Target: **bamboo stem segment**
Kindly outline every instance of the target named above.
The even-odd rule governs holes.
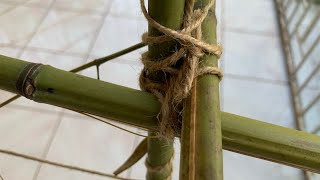
[[[80,66],[69,71],[75,73],[76,73],[85,69],[95,66],[97,67],[98,80],[100,80],[99,73],[99,66],[104,63],[131,52],[136,50],[145,46],[145,44],[141,42],[139,43],[127,48],[102,58],[96,59],[90,62]],[[16,100],[22,96],[19,95],[17,95],[0,104],[0,108]],[[7,56],[6,58],[8,58]]]
[[[38,70],[36,76],[32,77],[35,87],[35,91],[32,96],[32,100],[65,108],[100,116],[126,124],[153,131],[157,131],[159,127],[157,116],[160,109],[160,105],[157,99],[151,94],[101,81],[61,70],[48,66],[43,65]],[[320,137],[315,135],[267,123],[262,122],[248,118],[222,112],[221,115],[222,122],[223,148],[232,151],[262,159],[287,165],[316,173],[320,173]],[[0,89],[12,92],[17,93],[15,85],[20,72],[30,63],[5,56],[0,56]]]
[[[148,138],[148,155],[145,164],[147,168],[147,172],[146,179],[149,180],[170,180],[172,177],[172,172],[173,170],[172,163],[174,156],[173,140],[167,140],[163,138]],[[158,134],[154,131],[149,131],[149,136],[155,136]]]
[[[123,55],[131,52],[141,48],[145,46],[145,44],[141,42],[139,43],[127,48],[115,53],[102,58],[96,59],[88,63],[76,68],[71,70],[70,72],[78,72],[91,67],[96,66],[98,66],[97,67],[106,62],[121,56]]]
[[[174,153],[173,140],[168,140],[161,137],[156,139],[154,138],[148,138],[148,156],[146,161],[147,171],[147,180],[158,180],[171,179],[172,169],[172,162]],[[164,26],[173,29],[177,30],[181,28],[183,20],[184,6],[184,0],[174,0],[176,1],[168,0],[148,0],[148,11],[150,16],[155,20]],[[175,49],[178,44],[172,41],[164,43],[150,46],[148,46],[148,54],[155,59],[158,59],[171,53]],[[158,30],[149,25],[149,32],[148,32],[150,36],[156,36],[163,35]],[[153,74],[155,80],[160,81],[166,78],[164,73],[159,74]],[[149,130],[149,135],[153,136],[158,133]]]
[[[180,172],[180,180],[209,180],[213,179],[218,180],[223,180],[222,145],[221,122],[219,94],[219,77],[212,75],[203,75],[196,79],[190,96],[187,101],[183,118],[182,133],[182,144]],[[215,6],[213,6],[210,13],[209,13],[202,25],[203,41],[212,44],[216,44],[216,27]],[[218,59],[213,55],[205,55],[200,61],[200,68],[209,66],[218,67]],[[209,0],[196,0],[195,9],[202,9],[208,4]]]
[[[17,94],[18,92],[16,86],[16,82],[18,81],[19,77],[20,74],[27,65],[30,64],[30,63],[23,61],[16,60],[16,59],[0,55],[0,89],[6,90],[7,91],[12,92]]]

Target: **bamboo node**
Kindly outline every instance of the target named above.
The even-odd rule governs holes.
[[[172,165],[174,158],[174,153],[173,153],[170,159],[171,160],[168,160],[165,164],[157,166],[152,166],[148,161],[148,157],[145,161],[145,166],[147,167],[148,173],[161,173],[163,171],[169,170],[170,172],[167,178],[166,176],[164,180],[171,180],[173,168]]]
[[[34,63],[30,63],[22,70],[16,82],[16,89],[19,94],[29,99],[31,99],[33,94],[34,93],[36,89],[33,83],[33,77],[36,72],[42,64]]]
[[[177,50],[167,57],[159,59],[155,59],[149,56],[148,52],[144,53],[141,59],[144,67],[139,79],[141,89],[153,93],[161,103],[161,109],[159,114],[160,120],[160,135],[170,139],[174,138],[176,127],[178,127],[182,107],[181,102],[188,96],[196,78],[200,76],[208,74],[215,75],[221,80],[223,76],[223,72],[217,67],[200,67],[200,58],[207,54],[213,55],[219,58],[222,53],[222,47],[217,44],[215,45],[206,43],[202,41],[202,23],[207,16],[210,10],[215,5],[215,0],[210,0],[208,4],[201,9],[194,9],[195,0],[186,0],[183,29],[179,31],[174,30],[163,26],[154,20],[148,13],[145,6],[144,0],[140,0],[141,9],[145,17],[151,26],[165,34],[157,37],[149,36],[148,33],[143,34],[142,39],[144,43],[150,46],[169,41],[175,41],[179,42],[180,46]],[[158,74],[163,72],[165,80],[161,81],[154,81],[150,75]]]

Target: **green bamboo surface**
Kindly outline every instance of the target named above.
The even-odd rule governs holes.
[[[93,60],[94,61],[89,62],[71,70],[69,71],[75,73],[94,66],[97,66],[97,71],[100,69],[98,68],[100,65],[105,63],[116,58],[124,55],[131,52],[141,48],[145,46],[146,45],[142,42],[141,42],[139,43],[138,43],[125,49],[119,51],[108,56]],[[10,103],[16,100],[22,96],[19,95],[17,95],[0,104],[0,108],[5,106]],[[98,80],[99,78],[99,71],[98,73]]]
[[[148,168],[147,175],[147,180],[162,180],[170,178],[173,169],[172,164],[172,160],[174,153],[173,140],[171,140],[160,138],[148,138],[148,152],[147,163],[153,167],[157,167],[161,166],[165,167],[160,171],[150,171]],[[183,20],[184,6],[184,0],[174,0],[176,1],[168,0],[148,0],[148,12],[151,17],[162,25],[172,29],[176,29],[177,30],[181,28]],[[164,43],[148,46],[148,55],[156,60],[172,53],[178,44],[173,41]],[[157,30],[149,25],[148,32],[150,36],[158,36],[163,34]],[[164,80],[166,75],[162,73],[156,73],[151,76],[157,81],[161,81]],[[156,132],[149,131],[150,136],[155,136]],[[169,166],[163,166],[169,163]]]
[[[173,140],[169,140],[162,138],[148,138],[148,155],[146,161],[146,162],[154,168],[160,167],[159,168],[159,169],[154,171],[149,169],[148,167],[147,172],[146,180],[167,180],[172,179],[172,173],[173,169],[172,162],[172,158],[174,158],[174,153]],[[149,136],[153,137],[157,136],[157,135],[156,131],[149,131]]]
[[[23,61],[19,61],[15,59],[9,57],[3,56],[0,55],[0,87],[1,89],[15,93],[17,93],[17,91],[15,87],[17,79],[18,79],[20,72],[30,63]]]
[[[223,178],[222,136],[221,131],[221,120],[219,94],[219,79],[217,76],[208,74],[198,77],[195,82],[190,96],[185,106],[185,111],[183,119],[181,156],[180,171],[180,180],[192,179],[199,180],[222,180]],[[216,27],[215,6],[213,6],[204,21],[202,25],[202,40],[207,43],[212,44],[216,44]],[[201,67],[211,66],[218,67],[218,60],[216,56],[212,55],[206,55],[200,59],[201,63],[198,65]],[[203,9],[208,4],[209,0],[196,0],[195,9]]]
[[[38,69],[37,75],[33,79],[36,90],[31,98],[35,101],[78,111],[85,112],[107,118],[115,121],[145,129],[157,131],[158,127],[158,121],[156,117],[160,108],[160,104],[154,96],[148,93],[109,83],[57,69],[50,66],[43,66]],[[259,158],[287,165],[316,173],[320,173],[320,137],[318,136],[295,130],[227,113],[221,111],[222,127],[222,141],[224,149]],[[15,84],[17,78],[22,70],[29,62],[22,61],[4,56],[0,56],[0,89],[16,93]],[[178,132],[177,136],[181,135]]]

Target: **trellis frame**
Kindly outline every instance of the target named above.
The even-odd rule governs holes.
[[[159,111],[160,106],[155,97],[147,93],[96,80],[53,68],[49,66],[40,66],[30,77],[34,89],[28,97],[35,101],[49,104],[77,111],[84,112],[103,117],[148,130],[154,131],[158,131],[158,123],[156,116]],[[268,160],[315,172],[320,174],[320,137],[290,129],[262,122],[239,116],[221,112],[222,126],[222,134],[223,148],[229,150],[259,158]],[[19,76],[21,79],[21,73],[29,63],[9,57],[0,56],[0,88],[14,93],[21,94],[16,87]],[[222,179],[222,172],[215,171],[215,179]],[[215,165],[207,168],[213,170],[220,167]],[[220,137],[209,137],[216,141]],[[204,157],[209,154],[197,154]],[[152,0],[148,4],[152,6]],[[209,176],[203,179],[211,179]],[[152,177],[149,179],[155,179],[158,177]],[[143,47],[140,43],[138,47]],[[185,163],[180,166],[185,167]],[[183,169],[181,173],[186,173]],[[92,63],[91,66],[98,64]],[[86,65],[83,69],[90,65]]]

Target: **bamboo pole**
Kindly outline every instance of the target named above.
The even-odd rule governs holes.
[[[120,51],[102,58],[96,59],[88,63],[76,68],[71,70],[70,72],[78,72],[91,67],[95,66],[99,66],[104,63],[111,60],[121,56],[123,55],[131,52],[141,48],[147,45],[143,44],[145,43],[140,42],[140,43],[134,45]]]
[[[174,154],[173,139],[169,140],[162,138],[148,138],[148,156],[146,161],[147,169],[147,180],[158,180],[171,179],[172,169],[173,171],[172,161]],[[177,30],[181,28],[183,22],[184,6],[184,0],[174,0],[176,1],[168,0],[148,0],[148,10],[149,14],[154,20],[158,22],[162,25],[172,29],[176,29]],[[177,42],[172,41],[164,43],[148,46],[148,54],[156,60],[169,54],[178,46]],[[148,32],[150,36],[156,36],[163,35],[158,30],[149,25]],[[162,73],[155,73],[153,76],[154,80],[159,81],[164,80],[166,75]],[[158,133],[152,131],[148,131],[150,136],[154,136]]]
[[[158,127],[158,121],[156,117],[160,109],[160,105],[157,99],[152,95],[148,93],[116,85],[68,72],[44,65],[39,68],[32,78],[33,84],[35,90],[30,98],[37,102],[44,103],[91,114],[103,117],[122,123],[150,130],[157,131]],[[223,147],[224,149],[262,159],[268,160],[309,171],[320,173],[320,137],[315,135],[263,122],[223,112],[221,113],[222,123]],[[11,58],[4,56],[0,56],[0,89],[16,93],[16,82],[22,70],[30,63]],[[178,132],[177,136],[181,135]]]
[[[174,153],[173,140],[167,140],[163,138],[148,138],[148,155],[146,160],[147,172],[146,179],[149,180],[162,180],[171,179],[173,169],[172,164],[172,160]],[[155,136],[158,134],[154,131],[149,131],[149,136]]]
[[[71,70],[69,71],[75,73],[76,73],[85,69],[95,66],[97,67],[98,75],[98,80],[100,80],[99,75],[99,67],[100,65],[105,63],[116,58],[124,55],[141,48],[145,46],[146,46],[143,42],[139,42],[141,43],[138,43],[125,49],[121,50],[117,52],[102,58],[96,59],[88,63],[82,65],[78,67]],[[0,108],[5,106],[10,103],[16,100],[22,96],[19,95],[17,95],[0,104]]]
[[[219,78],[214,75],[203,75],[196,79],[190,96],[185,106],[185,112],[183,117],[182,140],[180,171],[180,180],[213,180],[223,180],[223,174],[222,142],[221,125],[220,105],[219,96]],[[210,13],[209,13],[202,25],[203,41],[210,44],[216,44],[216,27],[215,6],[213,6]],[[218,65],[218,60],[216,56],[212,55],[205,55],[200,61],[200,67],[212,66],[217,67]],[[195,9],[203,9],[208,4],[209,0],[196,0]]]
[[[7,91],[18,94],[17,93],[19,92],[16,90],[16,86],[15,86],[19,76],[20,72],[22,72],[25,67],[30,63],[23,61],[16,60],[16,59],[4,56],[0,56],[0,88]]]

